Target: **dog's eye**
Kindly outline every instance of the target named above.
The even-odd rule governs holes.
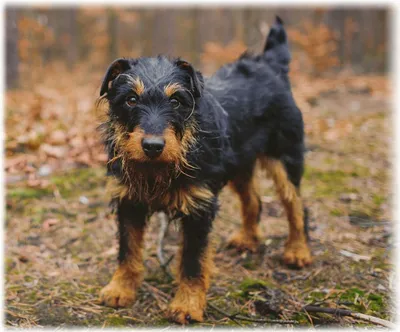
[[[176,99],[172,98],[174,99],[170,99],[170,102],[173,108],[175,109],[179,108],[180,104],[180,102]]]
[[[130,107],[131,105],[131,107],[136,105],[137,101],[137,98],[133,96],[131,96],[127,98],[126,102]]]

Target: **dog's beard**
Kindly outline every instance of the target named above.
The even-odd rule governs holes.
[[[170,188],[172,181],[178,177],[180,173],[176,164],[172,163],[142,162],[137,162],[130,159],[123,159],[123,176],[122,181],[128,190],[128,195],[133,199],[138,201],[150,203],[151,205],[165,195],[165,194]]]

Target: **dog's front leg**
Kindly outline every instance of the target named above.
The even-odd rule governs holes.
[[[179,285],[175,296],[170,305],[168,315],[171,320],[181,324],[185,324],[191,321],[203,321],[203,314],[206,304],[206,293],[209,287],[210,279],[210,275],[213,263],[212,259],[212,247],[210,244],[209,234],[216,211],[216,204],[206,210],[186,217],[182,218],[182,242],[180,251],[178,277]]]
[[[142,258],[144,232],[147,215],[147,208],[142,205],[134,203],[127,199],[122,199],[118,204],[117,210],[118,210],[117,216],[119,229],[119,265],[109,284],[101,290],[100,297],[100,301],[108,306],[115,307],[125,307],[133,303],[136,295],[136,290],[142,281],[144,268]]]

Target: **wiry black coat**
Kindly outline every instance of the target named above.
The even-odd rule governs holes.
[[[207,187],[214,196],[205,204],[198,204],[198,210],[188,215],[179,210],[173,211],[157,201],[152,203],[124,197],[118,204],[118,215],[120,235],[120,262],[125,260],[129,240],[125,237],[127,223],[134,222],[138,225],[144,225],[147,214],[159,210],[167,210],[172,218],[181,217],[185,239],[182,257],[183,274],[187,277],[197,277],[201,271],[199,260],[208,241],[207,237],[217,210],[217,195],[226,183],[243,174],[251,174],[257,158],[265,156],[281,161],[285,167],[290,181],[298,188],[303,171],[304,136],[302,115],[295,103],[290,88],[288,69],[290,58],[286,35],[279,18],[269,33],[263,54],[257,55],[244,54],[240,59],[219,69],[212,77],[205,79],[189,65],[179,60],[171,60],[163,56],[154,58],[124,59],[118,62],[118,75],[113,75],[112,68],[108,70],[101,90],[110,105],[108,120],[102,126],[105,144],[109,155],[108,172],[126,185],[135,173],[126,176],[122,159],[115,158],[121,153],[116,146],[115,124],[123,126],[128,133],[139,124],[146,129],[148,123],[146,119],[151,112],[147,106],[133,113],[122,104],[131,86],[126,82],[128,76],[140,76],[146,86],[154,87],[157,83],[180,82],[187,87],[187,93],[181,96],[182,108],[181,112],[174,112],[169,109],[167,99],[155,90],[154,94],[146,98],[158,108],[157,126],[163,129],[166,122],[173,126],[175,132],[182,135],[189,127],[193,129],[194,142],[189,146],[185,157],[190,167],[179,173],[171,172],[164,188],[154,187],[155,191],[173,191],[192,186]],[[145,162],[145,168],[155,171],[148,178],[149,184],[159,165]]]
[[[302,115],[296,105],[291,92],[288,76],[288,66],[290,58],[285,32],[279,21],[271,29],[263,54],[254,56],[246,53],[236,62],[223,66],[211,77],[204,80],[198,71],[197,75],[204,86],[201,97],[196,98],[196,106],[193,116],[197,125],[196,142],[187,153],[187,161],[195,167],[184,171],[188,176],[182,174],[170,184],[178,187],[182,182],[205,183],[217,193],[235,175],[252,167],[257,157],[264,155],[281,160],[287,169],[291,180],[297,187],[301,179],[304,148],[304,139]],[[167,57],[160,56],[151,60],[139,59],[134,61],[145,67],[152,61],[152,68],[172,66],[171,62]],[[105,142],[110,158],[115,156],[112,131],[105,122]],[[119,161],[108,164],[110,174],[122,178],[122,168]],[[114,95],[109,93],[107,97],[112,103]]]

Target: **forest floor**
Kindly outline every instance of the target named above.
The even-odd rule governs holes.
[[[302,326],[373,326],[365,321],[335,315],[303,312],[302,307],[309,304],[332,308],[342,308],[388,320],[394,318],[393,293],[393,223],[391,211],[391,148],[392,138],[391,103],[386,95],[373,93],[363,86],[356,88],[332,83],[333,87],[298,102],[303,110],[308,134],[305,176],[302,185],[302,194],[311,214],[310,243],[314,259],[313,265],[301,270],[289,269],[281,260],[288,229],[286,218],[271,183],[260,170],[257,175],[263,208],[261,218],[262,244],[256,254],[239,254],[233,249],[226,249],[227,238],[240,224],[239,201],[228,187],[220,195],[221,207],[214,224],[213,235],[217,248],[212,284],[207,297],[209,303],[223,311],[253,318],[292,319]],[[17,108],[18,103],[31,97],[27,91],[7,95],[7,119],[6,164],[5,309],[7,326],[22,327],[76,326],[97,327],[167,326],[171,324],[164,317],[169,298],[174,295],[175,285],[161,269],[156,256],[156,250],[159,222],[153,216],[146,235],[145,265],[146,269],[145,280],[132,307],[118,310],[101,306],[98,301],[99,290],[109,281],[116,266],[117,245],[115,220],[108,206],[108,197],[105,193],[106,180],[103,157],[87,149],[99,138],[90,133],[94,126],[88,127],[86,136],[79,141],[76,127],[64,123],[50,126],[61,118],[42,95],[50,96],[60,105],[63,97],[57,98],[54,86],[44,84],[28,108]],[[203,323],[193,325],[197,327],[230,326],[260,327],[272,325],[230,318],[208,306]],[[25,119],[19,112],[34,112],[38,107],[35,131],[50,127],[52,132],[58,130],[51,143],[44,132],[22,139],[18,128]],[[172,223],[165,241],[166,257],[173,255],[178,247],[177,228]],[[59,142],[63,132],[67,132],[67,149]],[[77,108],[86,106],[95,96],[91,93]],[[300,83],[294,82],[295,95],[300,91]],[[75,163],[69,163],[69,157],[75,157]],[[81,120],[72,118],[70,124]]]

